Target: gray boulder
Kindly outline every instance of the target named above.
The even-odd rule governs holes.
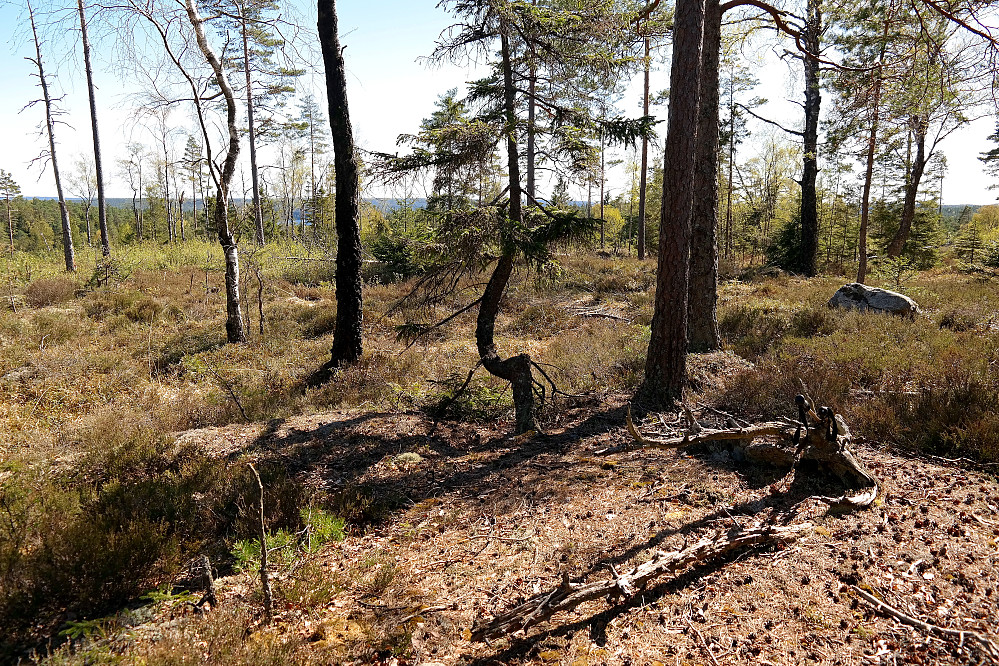
[[[828,306],[866,311],[885,312],[898,315],[912,315],[918,312],[918,306],[913,300],[902,294],[884,289],[871,287],[858,283],[851,283],[840,288],[828,302]]]

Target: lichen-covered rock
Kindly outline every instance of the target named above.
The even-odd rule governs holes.
[[[828,302],[828,306],[867,311],[885,312],[898,315],[911,315],[918,312],[918,306],[911,298],[899,293],[858,283],[851,283],[840,288]]]

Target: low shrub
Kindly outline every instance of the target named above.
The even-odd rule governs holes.
[[[55,276],[57,277],[40,278],[27,285],[24,290],[24,296],[27,303],[33,307],[43,307],[68,302],[74,298],[79,287],[79,283],[71,278],[63,276]]]
[[[85,301],[84,306],[86,312],[89,317],[99,321],[111,316],[123,316],[132,321],[148,323],[154,321],[164,310],[163,303],[152,297],[137,290],[129,289],[100,289],[89,294]]]
[[[513,335],[536,338],[543,338],[559,334],[569,328],[572,317],[560,304],[543,301],[536,303],[531,303],[515,314],[507,329],[508,333]]]
[[[748,305],[738,305],[734,307],[722,309],[719,315],[718,325],[721,336],[739,355],[752,359],[759,357],[778,344],[788,334],[792,327],[790,313],[784,310],[766,306]]]

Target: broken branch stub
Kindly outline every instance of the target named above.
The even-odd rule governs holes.
[[[548,620],[557,613],[571,610],[586,602],[605,597],[626,596],[645,587],[653,579],[695,563],[719,557],[744,547],[793,540],[813,526],[809,523],[783,527],[768,526],[747,528],[738,528],[709,536],[682,550],[669,552],[656,551],[651,560],[624,574],[613,573],[612,578],[587,584],[572,583],[564,576],[560,585],[549,592],[538,595],[513,609],[487,622],[477,622],[472,631],[471,640],[478,642],[486,641],[527,629]]]

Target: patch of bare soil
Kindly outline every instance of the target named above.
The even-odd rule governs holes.
[[[856,455],[881,481],[882,493],[871,510],[836,514],[811,496],[829,493],[827,481],[734,460],[726,448],[671,451],[638,450],[602,457],[594,452],[627,443],[624,396],[608,396],[602,402],[567,405],[544,436],[509,438],[512,424],[436,423],[419,413],[342,413],[184,434],[186,442],[202,442],[210,455],[280,461],[299,482],[328,491],[354,489],[356,496],[386,504],[385,520],[303,559],[291,571],[277,572],[277,622],[270,629],[252,625],[246,635],[298,643],[326,663],[473,664],[930,664],[975,663],[984,657],[956,639],[932,636],[876,612],[849,587],[864,589],[907,615],[941,627],[972,630],[997,641],[999,588],[999,488],[993,476],[921,459],[907,459],[861,444]],[[649,560],[655,550],[671,551],[738,525],[788,525],[810,521],[815,527],[790,544],[748,550],[658,579],[628,598],[588,602],[524,633],[486,644],[467,641],[472,625],[556,588],[566,574],[573,583],[605,579]],[[138,656],[161,640],[179,640],[189,623],[204,622],[177,605],[128,649]],[[246,573],[218,581],[222,607],[259,608],[258,580]]]

